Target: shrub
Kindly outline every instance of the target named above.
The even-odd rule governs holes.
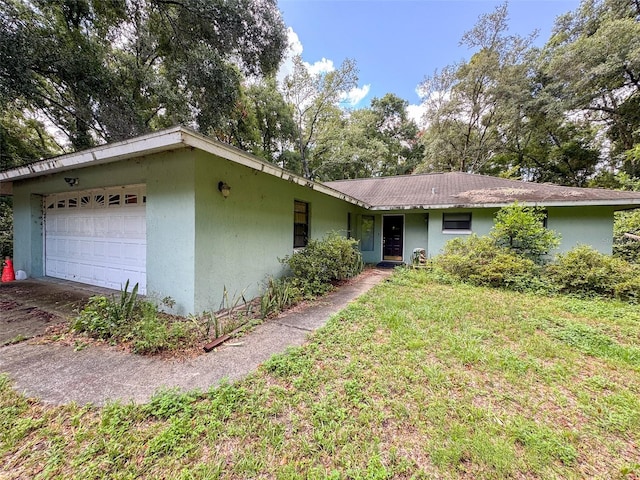
[[[532,260],[518,256],[508,249],[495,244],[490,237],[479,237],[474,234],[466,238],[456,238],[446,243],[443,253],[434,259],[435,265],[447,273],[463,281],[477,285],[499,287],[507,287],[519,290],[531,289],[532,283],[538,276],[538,268]]]
[[[364,267],[361,255],[357,247],[357,241],[353,239],[347,239],[334,232],[320,240],[310,240],[305,248],[281,260],[281,262],[287,264],[293,275],[293,284],[300,289],[304,296],[315,296],[323,294],[332,289],[332,282],[348,279],[360,273]]]
[[[109,298],[102,296],[92,296],[78,316],[71,325],[72,329],[79,332],[85,332],[94,338],[107,339],[114,335],[121,324],[114,314],[113,303]]]
[[[11,201],[11,197],[0,196],[0,259],[3,259],[7,256],[13,257],[13,217]]]
[[[625,233],[640,235],[640,209],[623,212],[616,212],[614,224],[613,251],[613,255],[632,263],[640,263],[640,241],[635,240],[626,236]]]
[[[71,328],[76,331],[88,333],[91,337],[106,339],[123,335],[122,328],[126,329],[128,324],[140,309],[140,303],[137,296],[138,284],[135,285],[130,293],[128,289],[129,284],[128,280],[118,298],[114,297],[97,296],[91,297],[87,304],[80,313],[79,317],[72,323]]]
[[[546,268],[546,274],[552,283],[556,285],[559,291],[586,296],[595,295],[617,298],[623,300],[637,300],[640,296],[640,268],[622,259],[602,254],[589,246],[581,245],[564,254],[558,255],[557,260]]]
[[[511,205],[500,209],[496,214],[495,223],[490,235],[498,245],[508,248],[517,254],[530,259],[537,263],[541,263],[544,256],[560,244],[560,236],[552,230],[548,230],[544,225],[545,213],[538,208],[521,206],[516,202]]]

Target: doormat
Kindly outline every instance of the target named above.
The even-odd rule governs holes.
[[[402,262],[383,261],[376,264],[376,267],[381,268],[395,268],[395,267],[404,265],[404,263]]]

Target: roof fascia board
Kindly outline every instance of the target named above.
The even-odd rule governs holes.
[[[578,201],[562,202],[564,201],[540,202],[528,202],[518,201],[518,205],[530,207],[566,207],[589,206],[598,206],[627,207],[631,208],[640,207],[640,199],[622,199],[620,200],[600,200]],[[368,209],[374,211],[401,210],[432,210],[455,209],[501,208],[512,205],[516,200],[509,202],[474,204],[445,204],[423,205],[392,205],[372,206]]]
[[[0,181],[13,180],[18,180],[36,177],[41,175],[61,172],[92,165],[96,165],[113,162],[124,159],[137,157],[159,152],[172,150],[184,147],[179,127],[157,132],[123,141],[100,146],[84,151],[71,153],[33,163],[0,173]]]

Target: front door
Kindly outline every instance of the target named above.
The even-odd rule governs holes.
[[[403,261],[403,242],[404,216],[400,215],[396,215],[392,216],[383,216],[383,260],[392,261]]]

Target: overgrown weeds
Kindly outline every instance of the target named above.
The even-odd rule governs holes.
[[[112,403],[103,408],[71,406],[53,407],[17,395],[6,376],[0,376],[0,469],[7,478],[187,478],[191,479],[296,478],[634,478],[640,475],[640,367],[637,343],[640,333],[640,314],[636,306],[621,301],[557,296],[551,298],[453,282],[434,283],[434,271],[398,269],[391,278],[345,308],[304,344],[267,360],[257,372],[234,384],[225,383],[206,392],[160,391],[145,405]]]
[[[198,327],[191,322],[161,313],[156,304],[149,301],[140,299],[137,294],[138,288],[137,284],[129,291],[129,282],[127,282],[119,295],[110,297],[100,296],[93,296],[70,326],[73,331],[85,333],[91,337],[106,340],[112,343],[129,343],[133,352],[141,354],[152,354],[170,350],[176,350],[190,346],[200,338]]]

